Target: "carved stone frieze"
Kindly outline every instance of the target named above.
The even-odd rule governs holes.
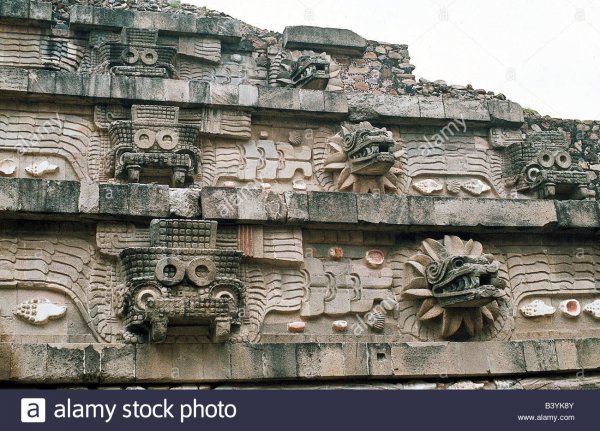
[[[120,288],[118,311],[123,317],[126,330],[125,340],[136,341],[147,333],[151,342],[165,341],[168,325],[204,325],[209,327],[213,341],[221,342],[229,338],[232,324],[239,324],[240,310],[244,308],[245,294],[240,272],[241,251],[216,249],[217,222],[174,220],[154,220],[150,227],[151,246],[127,248],[120,253],[125,283]]]

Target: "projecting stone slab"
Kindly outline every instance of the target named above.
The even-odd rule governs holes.
[[[22,69],[10,68],[0,68],[0,91],[6,91],[27,92],[29,80],[29,75],[27,71]]]
[[[192,15],[159,13],[142,11],[116,10],[80,5],[75,5],[70,10],[70,23],[72,28],[91,28],[115,30],[119,30],[124,27],[155,29],[168,34],[195,34],[208,35],[229,43],[238,42],[241,38],[238,23],[233,19],[222,17],[196,17]]]
[[[354,93],[348,97],[350,117],[351,121],[367,121],[388,120],[392,122],[399,120],[410,118],[420,118],[421,116],[418,97],[408,96],[374,95],[361,93]]]
[[[47,23],[49,24],[52,19],[52,5],[50,2],[46,2],[31,0],[3,0],[0,4],[0,22],[17,22],[23,20],[29,20],[37,25]]]
[[[420,111],[420,116],[423,118],[437,118],[442,119],[446,118],[446,114],[442,97],[432,96],[418,96],[419,105]]]
[[[466,100],[447,97],[443,98],[444,103],[445,115],[447,119],[458,120],[488,122],[490,121],[490,115],[487,103],[481,100]]]
[[[527,227],[545,227],[557,223],[557,215],[553,201],[496,200],[484,199],[455,199],[416,197],[409,197],[409,208],[411,222],[418,225],[449,226]]]
[[[488,103],[489,114],[492,122],[496,124],[507,124],[519,126],[524,122],[524,115],[522,107],[517,103],[507,100],[489,100]]]
[[[284,29],[283,36],[283,44],[285,48],[292,49],[309,49],[319,52],[324,51],[328,53],[344,54],[349,55],[362,55],[367,45],[367,41],[357,34],[349,30],[343,29],[315,27],[313,26],[289,26]]]
[[[308,196],[309,218],[311,222],[321,222],[354,223],[358,223],[357,210],[357,205],[356,194],[352,193],[337,193],[315,192],[309,192]]]

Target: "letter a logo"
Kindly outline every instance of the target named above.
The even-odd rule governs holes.
[[[21,401],[21,423],[45,423],[46,419],[46,400],[43,398],[22,398]]]

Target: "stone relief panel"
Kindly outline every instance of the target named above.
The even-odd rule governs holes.
[[[0,269],[1,331],[16,340],[38,337],[43,341],[78,342],[285,342],[362,340],[375,342],[416,341],[463,341],[545,339],[598,335],[599,297],[598,288],[600,251],[590,238],[483,235],[476,240],[466,236],[399,235],[391,231],[303,229],[287,226],[266,226],[223,224],[199,220],[154,220],[149,226],[120,222],[102,222],[95,225],[95,239],[91,230],[73,231],[72,226],[58,223],[32,224],[15,222],[4,225],[0,245]]]
[[[202,162],[200,139],[200,135],[213,135],[239,139],[250,137],[250,114],[243,112],[218,110],[209,108],[194,110],[185,110],[175,107],[152,105],[133,105],[130,110],[120,106],[106,105],[97,105],[95,109],[95,124],[100,129],[104,158],[104,180],[112,179],[125,182],[153,182],[166,183],[173,187],[192,186],[199,175]],[[211,161],[209,156],[204,164],[210,172]]]
[[[15,342],[88,342],[99,342],[105,340],[92,322],[90,279],[94,277],[95,253],[91,231],[85,228],[74,229],[72,224],[34,222],[4,222],[0,235],[0,330],[4,338]]]
[[[78,70],[83,58],[87,41],[73,34],[66,36],[54,36],[47,30],[36,27],[31,27],[0,25],[0,67],[18,67],[32,69],[44,69],[60,71],[74,72]]]
[[[332,58],[331,56],[325,53],[318,54],[313,51],[288,51],[283,49],[273,56],[270,56],[269,71],[269,85],[273,87],[289,87],[311,89],[316,90],[339,91],[343,90],[343,81],[339,78],[340,72],[340,68]]]
[[[412,195],[458,197],[505,198],[508,193],[502,180],[503,154],[492,148],[485,131],[467,130],[459,130],[459,126],[452,127],[447,125],[446,129],[420,128],[407,128],[403,130],[402,138],[405,143],[404,158],[408,180],[402,193]]]
[[[504,172],[505,182],[508,186],[513,187],[519,194],[530,195],[543,199],[585,199],[596,195],[590,187],[590,179],[585,171],[579,166],[579,153],[573,149],[569,149],[570,145],[566,134],[562,132],[530,132],[524,142],[514,143],[506,148],[508,159]]]
[[[406,287],[402,295],[405,299],[421,302],[416,317],[422,326],[432,325],[427,329],[437,332],[436,336],[446,339],[451,338],[471,338],[487,332],[487,337],[493,337],[499,328],[495,324],[496,320],[505,319],[508,311],[506,281],[499,277],[500,262],[496,261],[492,255],[484,253],[482,244],[472,240],[464,241],[456,236],[445,236],[443,240],[425,239],[422,243],[420,252],[411,256],[405,265],[404,275]],[[441,319],[441,327],[435,322]]]
[[[0,104],[0,177],[17,178],[38,178],[60,180],[90,181],[98,178],[97,160],[94,156],[100,142],[90,115],[86,115],[86,108],[79,108],[79,115],[66,108],[57,112],[55,108],[43,105],[34,113],[19,105]]]
[[[211,340],[221,343],[230,337],[232,324],[239,324],[240,310],[245,308],[245,293],[240,271],[241,251],[216,249],[217,222],[181,220],[154,220],[150,227],[150,247],[125,248],[120,254],[124,283],[118,287],[116,313],[123,318],[125,327],[124,341],[137,342],[145,339],[146,334],[151,342],[165,342],[168,325],[189,325],[209,326]]]

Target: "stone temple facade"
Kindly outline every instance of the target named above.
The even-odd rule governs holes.
[[[369,41],[349,30],[290,26],[281,34],[256,29],[222,14],[195,7],[169,7],[163,2],[112,2],[3,0],[0,4],[0,379],[3,384],[51,384],[57,386],[214,386],[322,384],[379,387],[555,388],[600,386],[593,369],[600,368],[600,267],[598,187],[600,123],[544,118],[493,92],[415,78],[407,46]]]

